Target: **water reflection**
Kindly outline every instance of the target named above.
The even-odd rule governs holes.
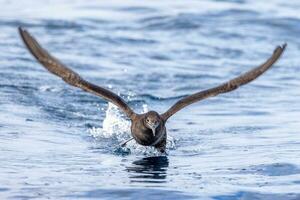
[[[132,182],[156,183],[161,183],[166,182],[165,180],[167,176],[167,169],[169,165],[168,157],[164,156],[159,156],[157,157],[149,157],[143,158],[132,163],[132,166],[126,167],[126,170],[129,172],[129,176]]]

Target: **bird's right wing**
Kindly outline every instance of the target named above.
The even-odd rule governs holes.
[[[116,94],[106,89],[93,84],[87,81],[80,77],[81,76],[63,64],[57,59],[51,55],[44,49],[40,45],[35,38],[28,33],[29,32],[19,26],[19,32],[26,46],[33,56],[50,72],[60,77],[67,83],[71,85],[82,89],[88,92],[101,97],[110,102],[114,104],[124,111],[128,117],[132,119],[135,114],[131,108],[127,105],[123,99]]]

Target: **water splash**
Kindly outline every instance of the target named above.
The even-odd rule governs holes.
[[[94,127],[89,130],[91,135],[97,139],[98,138],[109,138],[116,137],[120,142],[124,140],[125,139],[129,139],[130,137],[130,121],[126,120],[124,115],[118,110],[118,107],[111,103],[108,103],[108,107],[105,113],[106,113],[105,117],[103,121],[102,128],[98,128]]]
[[[103,121],[102,128],[100,127],[98,128],[94,127],[89,130],[90,133],[96,140],[104,138],[110,138],[117,141],[119,143],[123,142],[128,139],[131,138],[130,125],[131,124],[120,111],[116,105],[109,103],[106,111],[106,115]],[[114,152],[118,154],[130,154],[130,153],[142,155],[162,155],[153,147],[147,147],[140,145],[134,140],[128,142],[125,147],[117,146]],[[167,149],[175,149],[175,141],[172,137],[168,136],[167,143]],[[142,113],[146,113],[148,111],[148,107],[145,103],[142,107]]]

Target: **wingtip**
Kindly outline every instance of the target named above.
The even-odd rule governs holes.
[[[283,50],[287,47],[287,43],[285,43],[281,46],[282,50]]]
[[[19,34],[20,34],[22,38],[24,37],[24,33],[26,33],[26,29],[21,26],[18,27]]]
[[[287,43],[284,43],[284,44],[277,46],[275,50],[274,49],[274,54],[279,53],[281,54],[285,49],[287,47]]]
[[[19,26],[18,29],[20,33],[26,30],[21,26]]]

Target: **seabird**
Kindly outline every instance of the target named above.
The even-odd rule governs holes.
[[[278,46],[274,51],[271,57],[261,65],[237,77],[215,87],[186,96],[178,101],[164,113],[160,114],[156,111],[152,111],[142,114],[135,113],[121,97],[109,90],[89,82],[84,79],[78,74],[69,68],[57,59],[51,55],[43,48],[41,46],[33,36],[27,31],[21,27],[19,27],[19,32],[26,46],[33,56],[50,72],[61,78],[67,83],[71,85],[82,89],[85,91],[101,97],[114,104],[122,110],[131,121],[131,133],[133,138],[140,144],[146,146],[153,146],[161,152],[165,152],[166,146],[167,133],[165,124],[170,117],[180,110],[189,105],[207,98],[232,91],[243,85],[244,85],[254,80],[268,70],[280,57],[287,45]],[[132,138],[122,144],[124,146],[128,141],[132,140]]]

